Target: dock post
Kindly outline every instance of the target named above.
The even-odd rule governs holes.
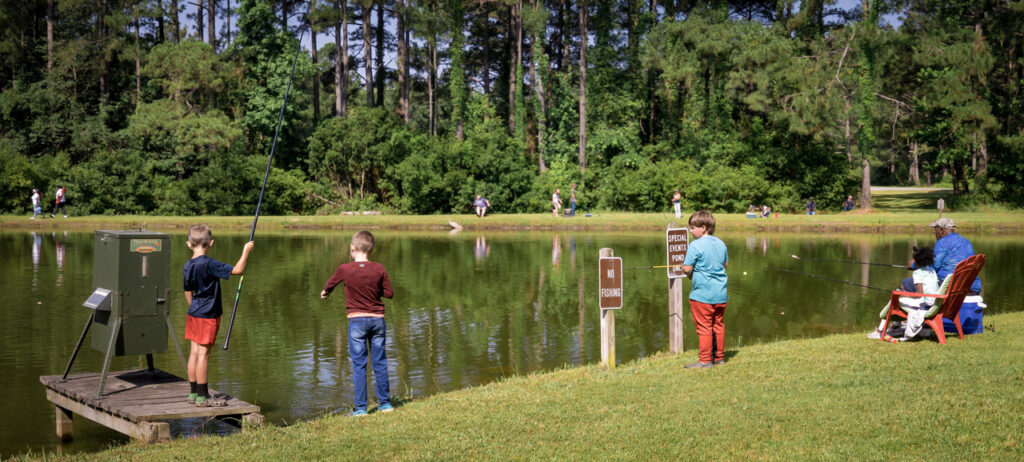
[[[63,442],[68,442],[73,440],[73,422],[72,417],[73,415],[71,411],[55,404],[56,426],[56,435],[58,439]]]
[[[674,354],[682,353],[684,349],[683,328],[683,318],[682,320],[683,307],[682,278],[671,278],[669,281],[668,293],[669,325],[669,344],[671,353]]]
[[[615,354],[615,310],[611,309],[601,309],[601,365],[606,368],[610,369],[615,368],[616,363]],[[601,248],[598,256],[607,258],[614,257],[614,251],[610,248]]]

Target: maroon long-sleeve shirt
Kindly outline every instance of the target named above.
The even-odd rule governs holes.
[[[340,265],[325,285],[324,291],[331,293],[338,284],[344,283],[344,288],[347,314],[370,314],[383,316],[385,309],[381,298],[393,298],[393,290],[387,272],[380,263],[366,261],[352,262]]]

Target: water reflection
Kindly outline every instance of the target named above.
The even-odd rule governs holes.
[[[510,375],[598,361],[600,354],[596,285],[598,249],[611,246],[627,267],[665,264],[664,234],[508,233],[441,233],[380,232],[374,258],[386,266],[395,288],[395,298],[387,303],[388,353],[393,395],[402,400],[487,383]],[[263,236],[251,259],[230,350],[215,352],[210,366],[214,387],[260,405],[271,423],[287,423],[352,406],[351,369],[347,348],[347,321],[341,296],[324,302],[317,297],[324,281],[347,256],[350,232]],[[758,342],[873,329],[884,293],[773,270],[772,266],[880,287],[893,287],[907,272],[901,269],[812,260],[850,260],[905,263],[917,241],[932,243],[931,236],[797,236],[721,234],[730,251],[727,349]],[[79,304],[92,290],[92,235],[53,233],[56,258],[46,258],[42,234],[0,234],[1,269],[10,308],[45,301],[40,310],[8,310],[15,326],[7,341],[27,347],[17,353],[0,351],[0,367],[14,372],[0,403],[12,415],[27,416],[16,423],[0,420],[0,453],[5,456],[33,448],[53,448],[51,409],[40,392],[37,376],[60,373],[88,314]],[[664,271],[627,270],[623,309],[617,313],[617,358],[624,362],[667,350],[667,282]],[[1013,279],[1024,259],[1024,244],[1015,238],[972,238],[976,249],[991,255],[983,275],[989,311],[1019,309],[1024,287]],[[109,430],[76,423],[76,449],[94,450],[123,439]],[[231,261],[248,236],[219,233],[212,257]],[[98,371],[102,363],[102,353],[83,349],[73,372]],[[182,244],[173,247],[171,287],[181,288],[180,269],[190,254]],[[186,307],[179,291],[171,293],[170,308],[177,333],[182,334]],[[168,355],[157,355],[157,366],[182,376],[172,349]],[[684,322],[685,350],[691,354],[697,343],[691,322]],[[187,421],[175,425],[175,432],[192,433],[207,427],[203,422]],[[139,366],[138,358],[114,358],[113,371]],[[569,264],[560,266],[563,243],[568,246]]]

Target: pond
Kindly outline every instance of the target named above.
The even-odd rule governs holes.
[[[392,394],[401,400],[492,382],[508,376],[600,361],[600,336],[597,278],[598,249],[611,246],[625,267],[623,308],[616,315],[617,360],[623,363],[668,350],[667,278],[664,269],[634,268],[666,264],[665,233],[519,232],[458,233],[381,231],[373,258],[386,266],[395,289],[395,298],[387,303],[388,352]],[[216,348],[211,361],[211,386],[261,406],[268,421],[279,426],[351,407],[351,373],[347,351],[347,327],[341,291],[325,302],[317,295],[337,265],[348,260],[349,230],[295,234],[259,235],[248,269],[229,351]],[[871,330],[888,295],[856,284],[891,289],[909,272],[901,269],[822,260],[906,263],[914,245],[934,245],[932,233],[914,235],[720,234],[729,249],[729,302],[725,317],[727,349],[760,342]],[[0,354],[4,377],[0,405],[6,418],[0,421],[0,458],[27,452],[91,452],[128,440],[115,432],[76,416],[75,442],[59,445],[54,436],[54,409],[46,400],[38,376],[61,373],[90,312],[81,305],[92,291],[92,233],[0,233],[6,346]],[[967,236],[990,259],[982,273],[988,314],[1021,309],[1024,289],[1015,276],[1024,263],[1024,244],[1017,237]],[[212,256],[233,264],[248,234],[216,233]],[[226,425],[194,419],[172,423],[173,435],[232,432]],[[185,245],[185,232],[173,233],[172,289],[181,288],[182,266],[191,255]],[[102,365],[102,353],[84,345],[72,372],[98,372]],[[180,290],[172,290],[170,304],[175,331],[182,335],[187,308]],[[184,377],[171,343],[166,354],[156,355],[156,367]],[[696,340],[691,320],[684,314],[686,359],[695,356]],[[145,366],[140,357],[117,357],[111,371]],[[238,285],[236,279],[224,283],[224,293],[231,294]],[[849,282],[843,284],[791,271]],[[226,310],[230,311],[231,296],[225,295]],[[217,342],[223,342],[226,320]]]

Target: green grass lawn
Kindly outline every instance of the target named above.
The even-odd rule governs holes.
[[[872,204],[874,208],[888,212],[897,213],[920,211],[929,211],[937,213],[937,200],[942,199],[948,204],[953,197],[952,189],[937,189],[926,190],[892,190],[888,189],[872,191]]]
[[[706,370],[687,370],[682,365],[695,360],[695,350],[676,356],[662,354],[604,370],[592,365],[507,379],[500,382],[400,403],[395,412],[359,418],[331,416],[286,427],[268,427],[230,436],[180,440],[168,445],[142,447],[132,444],[88,456],[92,459],[199,460],[455,459],[694,460],[830,460],[1022,460],[1024,452],[1024,312],[987,316],[988,332],[961,340],[952,337],[945,346],[930,340],[895,345],[866,339],[859,333],[749,346],[728,350],[729,363]]]

